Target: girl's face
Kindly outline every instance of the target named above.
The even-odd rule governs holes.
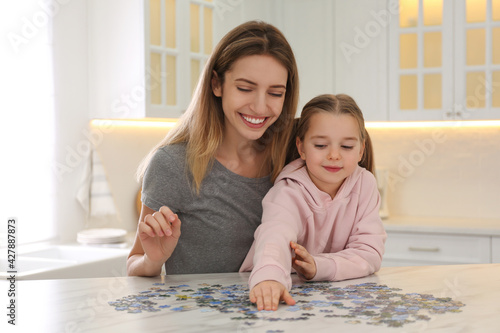
[[[288,73],[285,67],[274,58],[268,55],[253,55],[243,57],[235,61],[230,70],[225,73],[225,80],[222,86],[216,75],[212,80],[212,90],[215,95],[222,98],[222,105],[225,117],[225,137],[234,140],[258,140],[264,133],[278,118],[282,111],[285,95]]]
[[[364,144],[360,139],[359,133],[360,129],[356,120],[353,116],[344,114],[336,115],[326,112],[319,112],[312,116],[310,120],[310,126],[304,137],[303,141],[297,138],[297,147],[301,158],[305,161],[309,175],[315,185],[321,190],[329,194],[333,198],[345,179],[353,173],[362,157],[364,149]]]

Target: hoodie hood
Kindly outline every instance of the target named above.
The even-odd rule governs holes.
[[[313,208],[319,209],[324,208],[333,202],[341,200],[347,199],[352,192],[352,190],[362,173],[365,169],[359,166],[356,169],[350,176],[345,179],[334,198],[332,199],[328,193],[322,191],[316,187],[309,176],[307,169],[303,160],[299,158],[284,167],[282,171],[277,178],[275,182],[275,186],[279,182],[294,182],[302,191],[309,205]]]

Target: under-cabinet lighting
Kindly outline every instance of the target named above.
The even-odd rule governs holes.
[[[150,118],[143,119],[135,119],[131,120],[123,119],[95,119],[91,121],[91,127],[110,127],[114,126],[123,127],[156,127],[173,128],[176,124],[178,120],[177,119],[163,118],[154,119]]]
[[[380,122],[366,122],[365,125],[366,128],[428,128],[443,127],[450,128],[457,127],[455,128],[474,127],[496,127],[500,128],[500,120],[478,120],[476,121],[410,121]]]

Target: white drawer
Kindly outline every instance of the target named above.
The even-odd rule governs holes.
[[[388,232],[386,244],[386,251],[384,257],[386,263],[395,262],[405,262],[424,265],[441,264],[458,264],[487,263],[491,263],[491,238],[487,236],[450,235],[406,232]]]
[[[492,263],[500,263],[500,237],[493,236],[492,239]]]

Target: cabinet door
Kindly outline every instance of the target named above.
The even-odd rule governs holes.
[[[384,266],[398,266],[429,265],[456,264],[471,264],[490,263],[491,259],[490,236],[453,235],[410,232],[393,232],[389,231],[386,243],[386,251],[384,255]]]
[[[399,0],[399,12],[395,14],[389,33],[389,80],[390,84],[389,95],[390,120],[443,120],[447,115],[446,110],[451,110],[453,101],[453,64],[452,60],[453,54],[452,1]]]
[[[457,118],[465,120],[470,119],[500,119],[500,0],[463,0],[454,2],[455,17],[454,21],[455,31],[455,50],[454,54],[455,68],[455,94],[454,111]]]
[[[459,0],[455,1],[433,0],[399,0],[400,11],[396,15],[395,24],[390,24],[389,51],[389,77],[390,87],[389,94],[390,120],[459,120],[500,119],[500,0]]]
[[[335,1],[335,32],[336,40],[335,69],[335,89],[337,93],[345,93],[353,97],[363,112],[366,121],[387,121],[389,116],[387,102],[388,77],[387,38],[387,32],[398,9],[388,1],[358,0],[354,1]]]

